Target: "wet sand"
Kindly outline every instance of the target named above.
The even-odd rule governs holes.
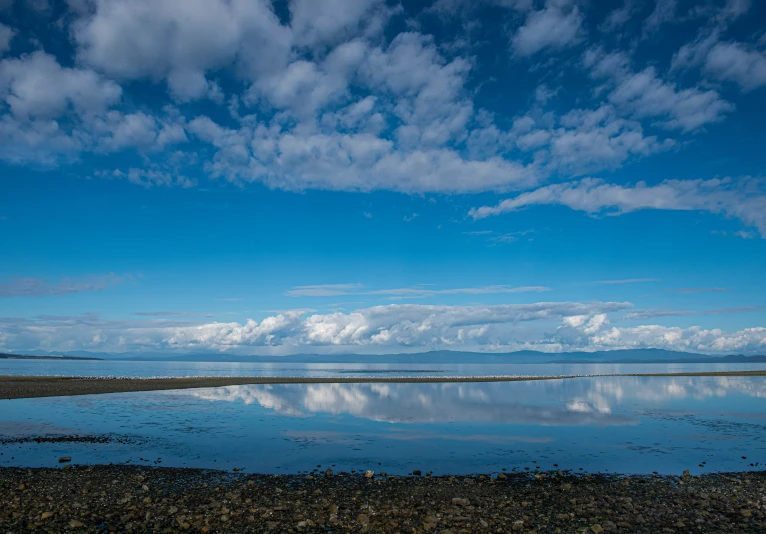
[[[112,378],[90,377],[32,376],[0,375],[0,399],[13,399],[131,392],[215,387],[258,384],[310,384],[333,383],[440,383],[463,382],[506,382],[540,380],[563,380],[584,377],[671,377],[714,376],[728,377],[766,376],[766,370],[749,371],[658,373],[600,374],[547,376],[427,377],[334,377],[318,378],[296,377],[199,377],[173,378]]]

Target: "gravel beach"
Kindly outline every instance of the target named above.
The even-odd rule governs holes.
[[[255,384],[307,384],[330,383],[430,383],[467,382],[501,382],[543,380],[560,380],[576,378],[583,375],[548,376],[446,377],[333,377],[319,378],[297,377],[195,377],[173,378],[120,378],[0,375],[0,399],[10,399],[113,393],[143,391],[200,388]],[[663,377],[698,376],[766,376],[766,370],[755,370],[751,371],[654,373],[613,374],[590,374],[586,376],[594,377]]]
[[[131,466],[77,466],[45,469],[0,468],[0,531],[10,533],[31,531],[54,532],[430,532],[442,533],[495,532],[553,533],[602,532],[671,533],[766,532],[766,472],[732,473],[674,477],[654,476],[574,475],[564,472],[443,477],[413,476],[395,477],[377,473],[333,473],[323,465],[308,475],[255,475],[217,471]]]

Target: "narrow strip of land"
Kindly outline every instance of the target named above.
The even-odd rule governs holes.
[[[240,385],[277,384],[367,383],[444,383],[467,382],[505,382],[547,380],[560,380],[586,377],[677,377],[710,376],[730,377],[737,376],[766,376],[766,370],[750,370],[746,371],[655,373],[605,374],[538,376],[400,377],[266,377],[261,376],[245,377],[194,377],[172,378],[121,378],[0,375],[0,399],[12,399],[148,391],[216,387]]]

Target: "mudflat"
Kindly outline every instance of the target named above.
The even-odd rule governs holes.
[[[179,389],[201,388],[257,384],[307,384],[330,383],[438,383],[461,382],[502,382],[544,380],[566,380],[584,376],[595,377],[671,377],[694,376],[766,376],[766,369],[746,371],[658,373],[604,374],[544,376],[432,377],[325,377],[321,378],[299,377],[192,377],[170,378],[122,378],[0,375],[0,399],[11,399],[98,394]]]

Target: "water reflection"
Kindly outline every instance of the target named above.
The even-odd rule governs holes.
[[[0,412],[0,438],[49,435],[106,436],[109,440],[97,443],[0,441],[0,466],[56,466],[61,455],[83,463],[127,462],[144,464],[161,461],[163,465],[245,469],[267,473],[300,471],[318,465],[336,465],[338,470],[373,467],[397,474],[425,468],[447,474],[530,467],[533,459],[543,466],[597,471],[658,472],[759,469],[766,461],[766,380],[762,377],[595,377],[564,380],[482,383],[397,383],[261,385],[3,401],[7,409]]]
[[[282,415],[307,417],[315,414],[350,415],[374,421],[394,423],[421,423],[462,422],[530,424],[543,426],[584,425],[604,426],[638,424],[638,419],[632,412],[636,409],[664,408],[668,401],[701,400],[735,394],[761,398],[766,397],[766,379],[746,377],[621,377],[519,382],[472,383],[417,383],[250,385],[194,390],[189,390],[188,394],[207,401],[241,402],[247,405],[256,404]]]

